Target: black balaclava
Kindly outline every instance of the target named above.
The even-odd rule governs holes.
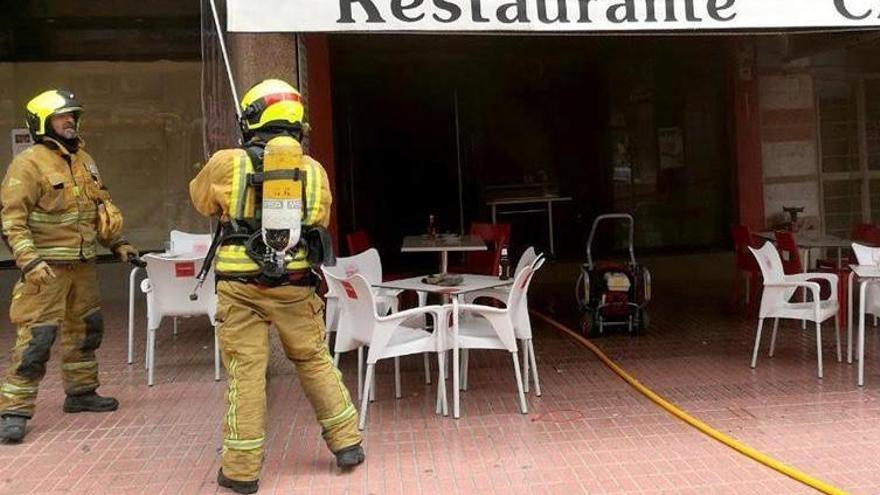
[[[75,118],[77,125],[77,136],[71,139],[65,138],[56,134],[54,129],[48,121],[45,123],[46,128],[45,135],[62,144],[69,153],[76,153],[81,145],[82,141],[79,135],[78,131],[80,115],[75,113]]]

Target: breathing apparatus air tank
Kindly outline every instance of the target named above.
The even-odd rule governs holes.
[[[283,273],[286,253],[300,242],[304,209],[305,174],[303,170],[303,152],[301,144],[294,138],[287,136],[280,136],[272,139],[267,143],[263,160],[262,204],[262,238],[267,248],[267,254],[277,273]]]

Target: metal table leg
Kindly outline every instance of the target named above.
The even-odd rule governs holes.
[[[550,246],[550,253],[555,256],[554,233],[553,222],[552,201],[548,201],[547,205],[548,219],[548,223]]]
[[[847,326],[847,363],[852,363],[852,340],[853,318],[853,285],[855,277],[855,272],[850,272],[848,284],[848,308],[847,315],[848,313]]]
[[[858,386],[864,386],[864,343],[865,321],[865,294],[868,281],[863,279],[860,283],[859,294],[859,322],[858,345]]]
[[[129,289],[129,304],[128,327],[127,358],[127,364],[132,364],[133,360],[133,345],[134,323],[135,302],[136,280],[137,275],[142,269],[138,267],[134,267],[130,272]]]

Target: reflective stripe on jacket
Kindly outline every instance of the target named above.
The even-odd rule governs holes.
[[[50,138],[43,138],[43,143],[36,144],[16,156],[8,167],[0,188],[0,214],[3,238],[9,246],[19,267],[24,268],[38,260],[66,262],[88,260],[96,257],[96,242],[110,248],[123,242],[123,238],[97,239],[97,201],[109,201],[110,195],[103,185],[94,160],[81,148],[73,154]]]

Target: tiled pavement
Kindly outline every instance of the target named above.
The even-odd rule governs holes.
[[[472,352],[470,390],[463,394],[462,418],[458,421],[433,415],[433,389],[424,384],[420,357],[403,360],[403,399],[394,400],[391,366],[380,366],[378,399],[371,407],[366,438],[367,464],[349,474],[340,473],[320,440],[319,430],[291,367],[276,349],[270,366],[268,446],[260,493],[561,493],[731,493],[812,493],[809,488],[744,457],[675,419],[626,385],[583,348],[546,325],[536,324],[536,346],[544,396],[530,398],[530,415],[518,414],[509,358],[494,352]],[[754,332],[753,321],[727,310],[730,260],[718,254],[648,260],[654,270],[657,298],[651,307],[652,327],[644,337],[608,336],[594,341],[644,384],[712,426],[772,456],[850,492],[880,494],[880,372],[876,358],[879,343],[871,331],[864,391],[854,386],[852,366],[835,362],[831,331],[826,334],[825,380],[815,379],[815,335],[789,323],[780,334],[776,358],[768,359],[764,351],[754,372],[747,365]],[[160,334],[155,387],[146,388],[142,362],[125,365],[125,267],[101,266],[108,331],[100,353],[102,392],[118,397],[123,405],[117,413],[66,415],[60,411],[63,398],[57,360],[53,360],[39,397],[37,414],[22,445],[0,445],[0,493],[150,493],[226,493],[216,485],[224,385],[212,381],[212,342],[207,320],[185,320],[176,339],[166,324]],[[573,321],[570,297],[575,265],[559,263],[547,265],[533,289],[532,305],[566,322]],[[11,273],[0,272],[0,305],[7,306]],[[5,356],[13,335],[5,317],[0,328],[0,344]],[[143,357],[143,318],[139,317],[136,356]],[[343,359],[343,370],[353,390],[352,359]]]

